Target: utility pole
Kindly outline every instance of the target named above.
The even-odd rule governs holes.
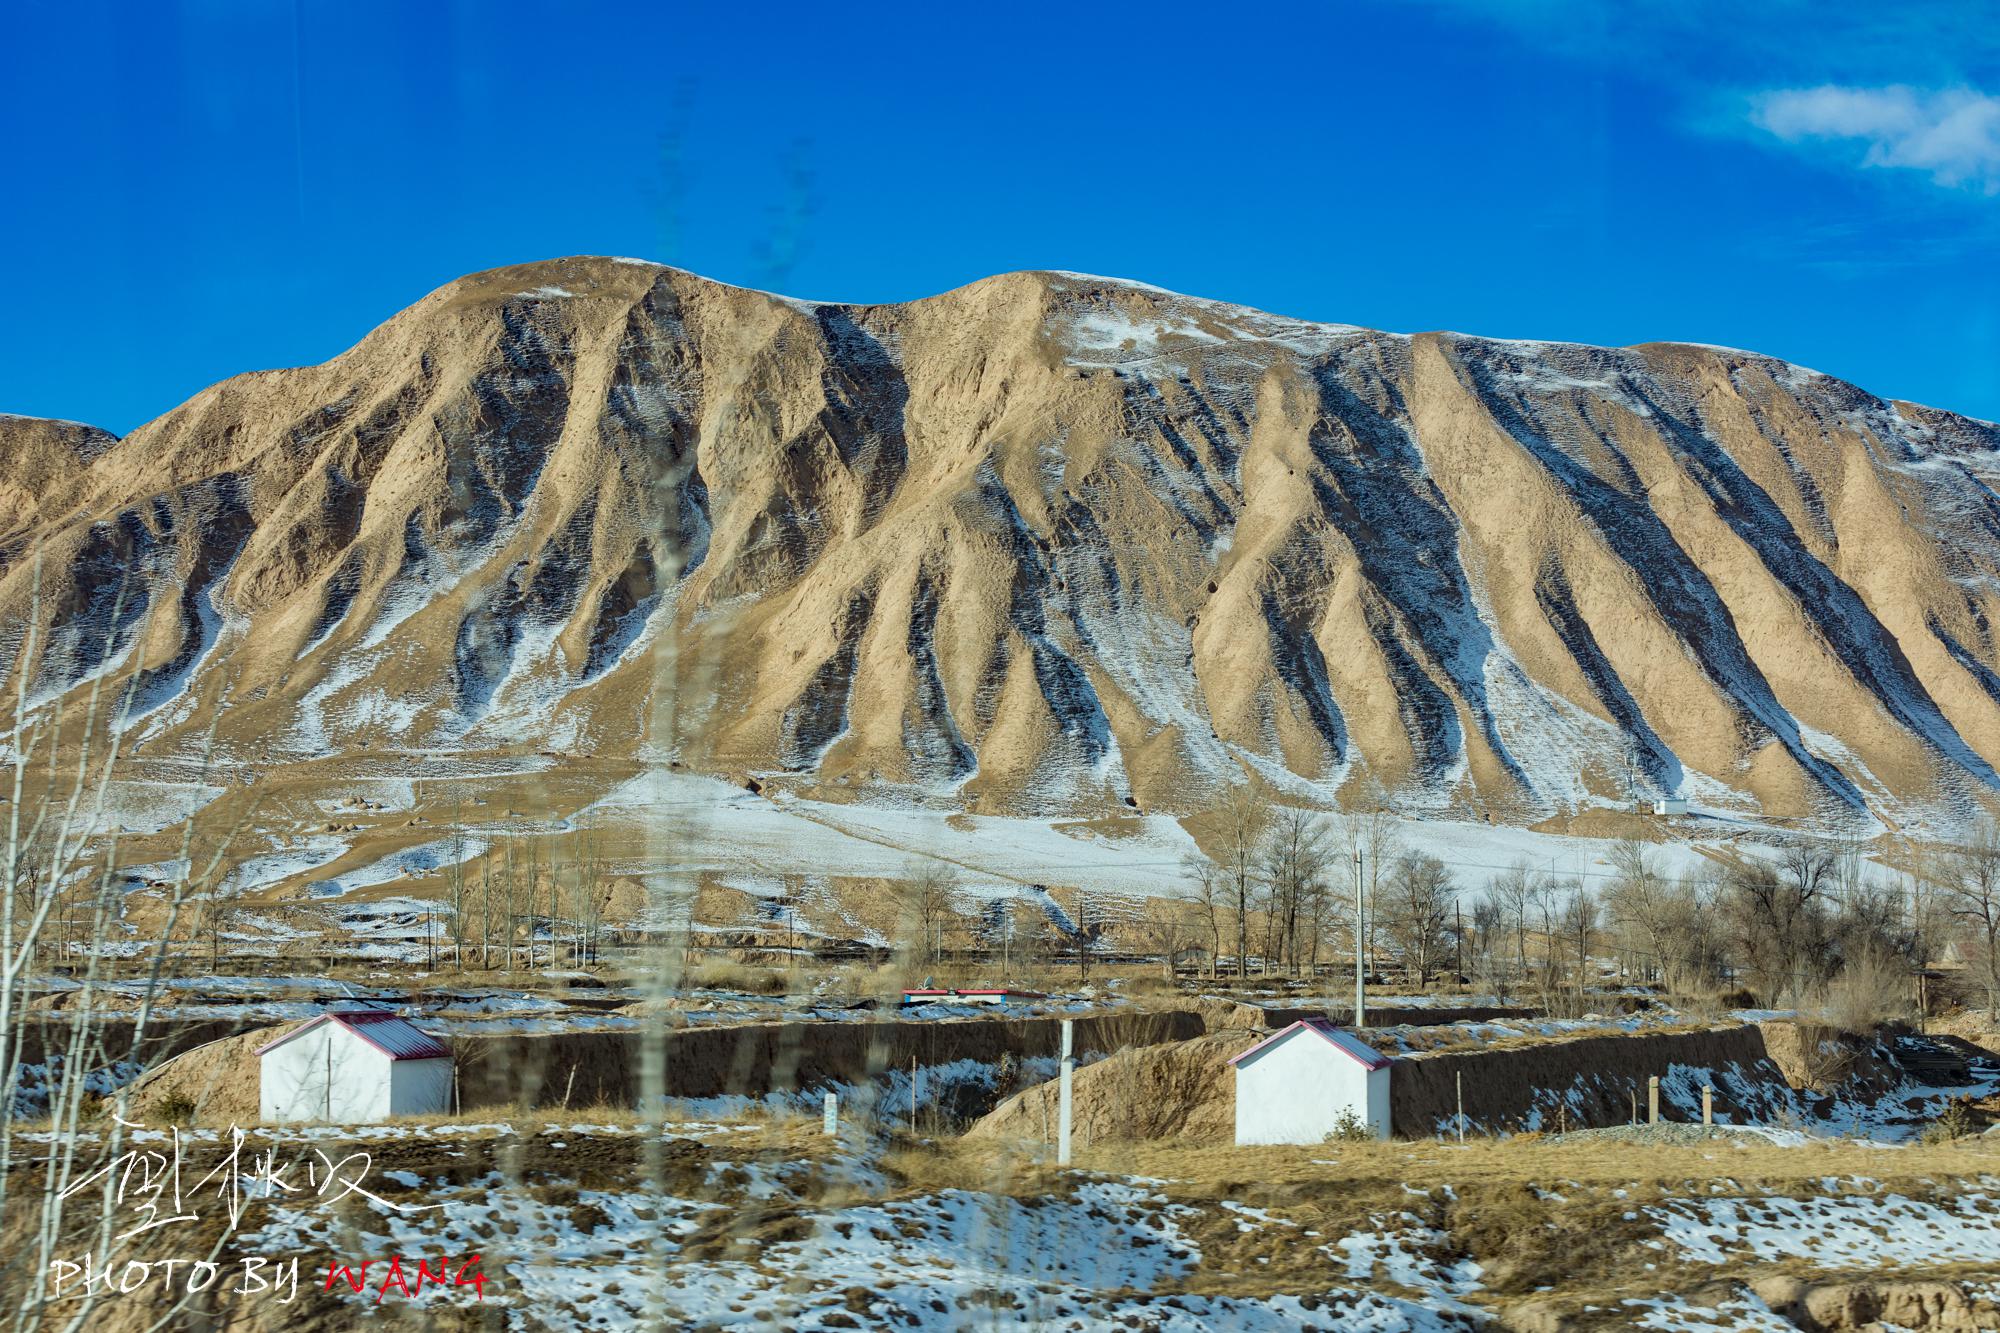
[[[1363,886],[1363,851],[1357,847],[1354,853],[1354,877],[1355,899],[1354,945],[1355,961],[1353,1025],[1357,1030],[1365,1026],[1365,981],[1364,946],[1365,932]]]
[[[1455,973],[1461,978],[1465,975],[1463,947],[1464,941],[1462,910],[1459,898],[1454,897]]]

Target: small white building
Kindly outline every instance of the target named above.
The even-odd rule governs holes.
[[[334,1123],[377,1123],[395,1116],[450,1113],[453,1099],[453,1059],[448,1045],[388,1011],[363,1010],[325,1012],[259,1049],[261,1119],[267,1123],[318,1121]]]
[[[1239,1144],[1318,1144],[1339,1127],[1348,1112],[1378,1139],[1388,1139],[1391,1126],[1390,1061],[1353,1034],[1321,1019],[1300,1020],[1232,1058],[1235,1074],[1235,1142]]]
[[[1657,816],[1680,816],[1688,814],[1688,800],[1680,797],[1657,798],[1653,804],[1653,813]]]

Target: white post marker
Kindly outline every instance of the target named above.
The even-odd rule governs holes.
[[[1058,1146],[1058,1166],[1068,1166],[1071,1158],[1072,1120],[1072,1084],[1074,1068],[1073,1047],[1073,1020],[1063,1019],[1062,1024],[1062,1037],[1059,1090]]]
[[[1365,982],[1364,949],[1365,928],[1363,890],[1363,852],[1357,848],[1354,854],[1355,920],[1354,925],[1354,942],[1355,962],[1353,1027],[1358,1030],[1365,1027]]]
[[[1655,1124],[1659,1122],[1660,1116],[1660,1081],[1658,1076],[1650,1076],[1648,1085],[1649,1093],[1649,1109],[1648,1124]]]
[[[837,1095],[831,1091],[826,1091],[823,1097],[823,1133],[828,1136],[835,1135],[837,1131]]]
[[[1712,1086],[1704,1085],[1702,1092],[1702,1112],[1704,1125],[1713,1125]]]

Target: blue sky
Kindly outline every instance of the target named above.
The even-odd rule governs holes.
[[[2000,419],[2000,27],[1986,3],[1882,5],[1423,0],[1258,6],[568,4],[14,0],[0,56],[0,239],[11,262],[0,342],[0,410],[78,418],[124,432],[232,372],[324,360],[433,287],[481,267],[574,253],[644,255],[726,280],[821,299],[884,301],[928,295],[1001,270],[1049,266],[1111,274],[1296,315],[1382,327],[1615,343],[1674,338],[1752,347],[1850,379],[1874,391]]]

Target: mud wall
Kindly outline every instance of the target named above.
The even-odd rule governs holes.
[[[1415,1006],[1411,1007],[1369,1007],[1364,1009],[1365,1027],[1374,1028],[1397,1026],[1439,1026],[1465,1022],[1489,1022],[1498,1020],[1540,1017],[1542,1010],[1520,1006],[1481,1006],[1449,1007]],[[1265,1009],[1267,1027],[1277,1030],[1303,1019],[1325,1019],[1344,1027],[1351,1027],[1352,1003],[1346,1006],[1329,1005]]]
[[[647,1041],[657,1042],[668,1097],[761,1096],[834,1084],[857,1086],[916,1067],[929,1070],[963,1061],[986,1065],[1059,1056],[1062,1019],[1035,1018],[724,1025],[674,1028],[661,1033],[607,1032],[455,1039],[462,1107],[635,1105],[641,1093],[641,1063]],[[1080,1016],[1074,1020],[1076,1051],[1081,1056],[1198,1037],[1206,1030],[1201,1015],[1188,1011]]]
[[[1802,1039],[1796,1023],[1771,1023],[1692,1031],[1607,1035],[1500,1048],[1453,1049],[1398,1058],[1391,1066],[1392,1125],[1397,1136],[1425,1137],[1450,1131],[1456,1120],[1460,1080],[1468,1129],[1486,1132],[1601,1127],[1629,1122],[1635,1102],[1641,1119],[1647,1112],[1649,1078],[1662,1079],[1662,1117],[1675,1120],[1699,1120],[1701,1087],[1713,1086],[1716,1120],[1735,1123],[1764,1122],[1783,1112],[1799,1113],[1817,1091],[1802,1078],[1796,1051]],[[1853,1050],[1843,1085],[1856,1092],[1893,1080],[1895,1071],[1874,1057],[1869,1043],[1847,1039]],[[1816,1042],[1832,1038],[1813,1032],[1803,1039]]]
[[[247,1024],[233,1020],[184,1021],[153,1019],[135,1048],[136,1020],[126,1015],[93,1015],[84,1021],[56,1015],[30,1013],[22,1018],[18,1032],[22,1064],[45,1067],[53,1056],[58,1062],[66,1057],[80,1022],[87,1023],[83,1054],[86,1069],[95,1070],[130,1061],[149,1068],[185,1051],[246,1029]]]

